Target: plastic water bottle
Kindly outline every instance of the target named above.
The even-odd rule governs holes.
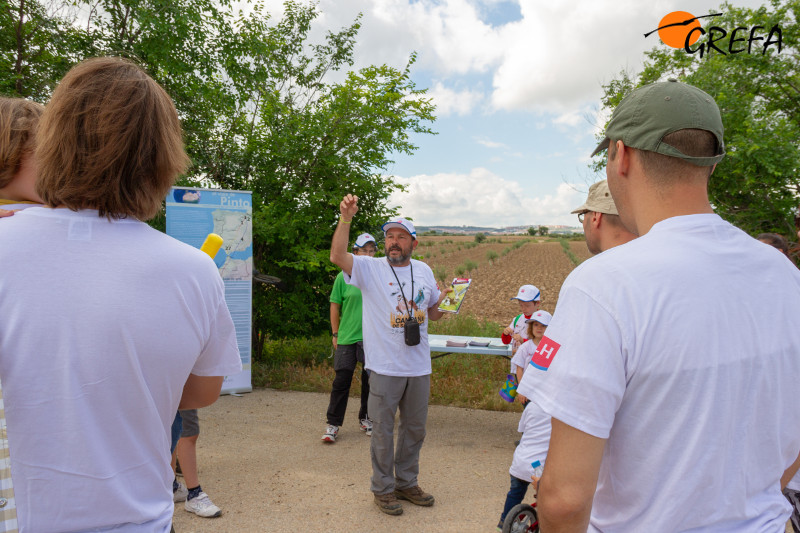
[[[541,478],[543,472],[544,464],[538,460],[535,461],[531,463],[531,465],[533,467],[533,471],[532,475],[537,478]]]

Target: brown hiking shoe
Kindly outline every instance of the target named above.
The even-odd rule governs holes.
[[[419,486],[415,486],[404,489],[395,489],[394,494],[397,498],[409,501],[414,504],[420,506],[432,506],[435,500],[432,494],[425,493]]]
[[[374,494],[374,501],[381,511],[390,515],[399,515],[403,513],[402,507],[395,494],[390,492],[386,494]]]

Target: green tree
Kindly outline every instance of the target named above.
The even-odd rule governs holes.
[[[538,233],[540,236],[544,236],[548,235],[549,229],[547,226],[544,226],[540,225],[538,229]]]
[[[475,243],[483,243],[486,239],[487,238],[485,234],[485,233],[480,232],[475,235],[474,240]]]
[[[533,236],[535,236],[537,232],[536,228],[532,227],[529,227],[527,231],[528,235]]]
[[[56,1],[42,2],[35,0],[7,0],[0,8],[0,94],[15,97],[26,97],[42,102],[46,101],[57,82],[76,61],[82,57],[89,42],[86,32],[74,25],[74,14],[68,9],[69,3]]]
[[[725,129],[726,157],[717,167],[709,182],[710,199],[716,212],[732,223],[751,233],[775,232],[794,237],[793,217],[800,192],[800,103],[800,65],[797,54],[798,16],[800,12],[800,0],[771,0],[771,7],[739,8],[726,3],[717,10],[723,16],[706,19],[705,31],[712,25],[728,29],[728,35],[716,44],[727,53],[732,29],[743,25],[747,30],[759,25],[756,35],[766,38],[771,28],[778,24],[782,31],[782,52],[772,45],[762,56],[763,42],[755,42],[751,53],[723,54],[707,52],[703,57],[661,45],[646,53],[644,68],[637,76],[624,71],[604,87],[603,108],[612,109],[634,88],[673,77],[703,89],[714,97],[720,108]],[[605,156],[594,162],[595,170],[605,166]],[[747,48],[747,41],[734,43],[734,49]],[[739,31],[739,38],[747,32]]]
[[[250,13],[235,12],[227,0],[77,0],[86,14],[77,33],[76,52],[66,57],[66,68],[83,58],[104,54],[124,55],[137,61],[171,94],[183,122],[186,146],[193,164],[181,184],[253,191],[254,261],[257,271],[281,278],[282,286],[254,285],[253,355],[257,358],[264,338],[314,333],[326,329],[328,296],[336,270],[328,259],[330,242],[338,214],[339,201],[347,193],[358,194],[360,211],[353,224],[352,233],[373,232],[392,212],[385,205],[390,194],[401,187],[384,171],[392,165],[392,154],[416,151],[410,134],[433,133],[426,124],[434,121],[434,106],[409,78],[416,57],[412,52],[404,68],[378,65],[352,70],[354,44],[360,25],[359,18],[351,25],[327,34],[321,42],[311,42],[309,35],[312,22],[319,14],[315,6],[287,0],[283,19],[274,22],[261,4],[250,4]],[[22,55],[35,72],[51,72],[37,58],[32,39],[24,42]],[[21,76],[0,78],[7,87]],[[3,19],[2,39],[12,36]],[[42,100],[53,87],[43,83]],[[340,71],[339,81],[330,81],[330,74]],[[43,20],[56,21],[40,10]],[[154,225],[163,227],[163,216]]]

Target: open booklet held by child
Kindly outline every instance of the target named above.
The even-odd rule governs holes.
[[[471,283],[471,278],[454,278],[452,282],[452,291],[449,296],[442,301],[438,308],[439,311],[453,313],[458,313],[466,293]]]

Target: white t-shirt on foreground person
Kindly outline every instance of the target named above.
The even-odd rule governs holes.
[[[345,275],[345,281],[362,290],[362,323],[366,368],[385,376],[421,376],[431,374],[431,361],[427,331],[428,325],[427,309],[436,304],[440,295],[433,273],[425,263],[412,259],[407,267],[390,267],[386,257],[353,256],[352,276]],[[406,304],[411,308],[420,325],[420,343],[415,346],[406,346],[404,339],[404,317],[408,315]],[[412,285],[411,274],[412,269],[414,278]]]
[[[215,265],[206,254],[132,219],[110,221],[94,210],[74,211],[34,207],[3,220],[0,232],[0,365],[20,532],[83,531],[105,523],[116,532],[141,531],[169,531],[173,512],[170,458],[170,429],[188,376],[225,376],[242,370],[233,324],[225,303],[223,283]]]
[[[606,440],[588,531],[665,532],[700,530],[707,532],[782,532],[790,510],[777,481],[800,453],[800,412],[794,403],[800,372],[800,272],[776,250],[768,248],[712,213],[673,217],[656,223],[644,236],[587,260],[572,272],[561,289],[557,310],[518,389],[554,418],[585,433]]]

